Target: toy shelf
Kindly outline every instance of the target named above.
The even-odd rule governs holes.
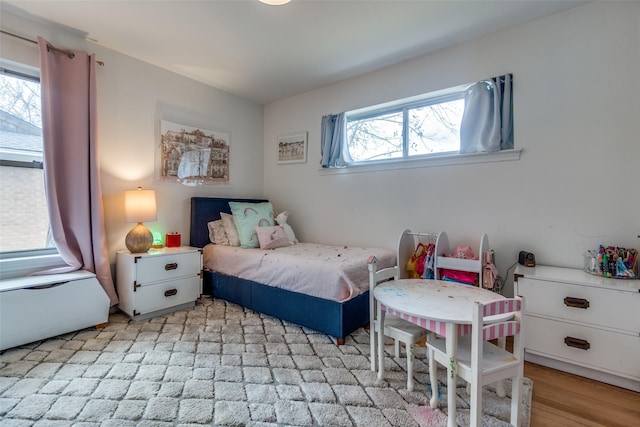
[[[407,263],[411,258],[418,244],[421,243],[427,245],[431,243],[435,244],[438,237],[441,233],[437,232],[414,232],[409,229],[404,229],[398,241],[397,252],[397,260],[399,268],[399,278],[403,279],[408,277],[407,268],[406,270]]]
[[[489,245],[487,233],[481,235],[479,246],[476,252],[474,248],[474,253],[479,259],[477,260],[463,259],[445,256],[451,253],[452,249],[450,246],[447,234],[445,232],[441,232],[438,237],[436,244],[436,250],[435,269],[436,279],[441,279],[440,273],[440,269],[445,269],[478,273],[479,277],[478,283],[481,285],[483,282],[483,274],[484,266],[482,262],[484,252],[489,251]]]
[[[447,256],[452,252],[447,233],[443,231],[441,232],[414,232],[406,228],[401,234],[398,243],[397,252],[397,256],[400,278],[408,278],[406,266],[419,243],[427,244],[434,243],[436,256],[434,261],[435,279],[441,279],[440,273],[440,269],[444,269],[478,273],[478,284],[481,286],[483,279],[484,266],[482,261],[484,252],[490,251],[488,238],[486,233],[481,236],[478,248],[473,248],[475,254],[479,259],[476,260],[456,258]]]

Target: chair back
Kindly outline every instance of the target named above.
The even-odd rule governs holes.
[[[371,371],[375,371],[376,357],[375,349],[376,345],[376,312],[377,310],[376,301],[374,297],[374,290],[376,286],[382,282],[392,279],[397,279],[399,274],[398,266],[377,270],[377,259],[374,255],[368,258],[369,282],[369,312],[370,322],[369,321],[370,334]]]
[[[508,336],[513,336],[520,333],[521,325],[521,317],[522,307],[524,303],[521,297],[504,299],[484,304],[476,302],[475,307],[473,323],[473,330],[479,330],[475,325],[482,325],[483,341],[495,339]],[[514,314],[508,320],[495,323],[490,323],[486,317],[507,314]]]
[[[483,346],[482,341],[497,339],[509,336],[514,336],[513,347],[513,355],[518,363],[522,363],[524,356],[524,352],[523,327],[525,302],[522,297],[518,296],[517,297],[498,300],[484,304],[476,301],[474,307],[471,341],[472,368],[475,372],[482,364],[483,354],[482,350]],[[505,320],[494,322],[490,317],[507,315]]]
[[[377,259],[374,255],[368,258],[369,280],[370,323],[371,326],[375,320],[376,312],[375,299],[373,293],[374,290],[377,285],[385,281],[392,279],[398,279],[399,271],[397,266],[385,268],[377,271]]]

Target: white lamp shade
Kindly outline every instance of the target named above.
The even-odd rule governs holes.
[[[143,190],[139,188],[136,190],[131,190],[125,191],[125,213],[127,222],[134,222],[155,221],[157,218],[157,214],[155,194],[154,190]]]

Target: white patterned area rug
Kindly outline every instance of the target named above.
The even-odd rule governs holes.
[[[414,366],[415,390],[407,391],[406,357],[394,358],[393,340],[386,340],[385,378],[378,381],[376,372],[370,370],[369,335],[362,327],[348,336],[344,345],[336,346],[334,338],[223,301],[203,298],[195,307],[137,322],[119,313],[112,314],[104,329],[91,328],[0,351],[0,427],[153,427],[238,426],[267,427],[301,426],[378,427],[412,427],[445,425],[446,419],[442,410],[433,411],[427,406],[430,393],[428,368],[424,348],[418,349]],[[488,387],[484,402],[487,425],[499,425],[498,420],[508,420],[509,399],[496,399]],[[468,397],[461,382],[458,391],[459,425],[467,425]],[[523,418],[528,422],[531,386],[525,390],[526,402]],[[446,370],[439,369],[440,384],[445,385]],[[440,394],[446,396],[446,388],[441,387]]]
[[[482,426],[509,426],[511,405],[511,384],[508,379],[505,383],[507,394],[505,398],[499,398],[495,392],[495,384],[485,386],[483,390],[483,411]],[[442,374],[446,375],[446,370],[442,369],[438,374],[439,385],[438,408],[433,410],[429,405],[408,405],[407,410],[420,427],[445,427],[447,423],[447,413],[446,402],[447,396],[446,379]],[[456,424],[460,426],[466,426],[470,425],[469,395],[466,391],[466,385],[464,381],[458,380],[457,389],[457,403]],[[528,427],[530,422],[531,404],[533,384],[529,378],[523,378],[523,393],[521,411],[521,427]]]

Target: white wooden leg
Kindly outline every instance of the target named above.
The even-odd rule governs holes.
[[[376,350],[377,352],[376,343],[376,333],[375,322],[370,322],[370,326],[369,330],[370,334],[370,355],[371,371],[376,371]]]
[[[496,393],[498,397],[503,398],[506,396],[506,392],[504,380],[501,380],[496,383]],[[498,346],[503,349],[506,349],[506,337],[502,337],[498,338]]]
[[[447,368],[447,397],[448,418],[447,427],[457,427],[456,416],[456,374],[457,364],[456,360],[457,348],[457,329],[456,324],[451,323],[447,323],[446,328],[446,348],[449,361]]]
[[[413,391],[414,389],[413,369],[414,361],[414,347],[408,344],[404,344],[406,345],[407,360],[407,387],[408,391]]]
[[[471,385],[470,408],[470,425],[473,427],[482,426],[482,383],[480,379],[478,374],[475,378],[472,378]]]
[[[379,367],[378,372],[378,379],[381,380],[384,376],[384,324],[385,312],[381,310],[381,306],[382,305],[378,304],[377,312],[378,330],[378,363]]]
[[[396,358],[399,358],[400,356],[400,341],[396,339],[394,339],[394,353]]]
[[[430,405],[434,410],[437,406],[438,396],[437,369],[437,364],[434,357],[433,350],[428,350],[429,366],[429,375],[431,386],[432,395],[430,401]]]
[[[523,384],[522,383],[522,376],[517,376],[512,379],[511,414],[510,422],[514,426],[520,427],[520,421],[521,405]]]

